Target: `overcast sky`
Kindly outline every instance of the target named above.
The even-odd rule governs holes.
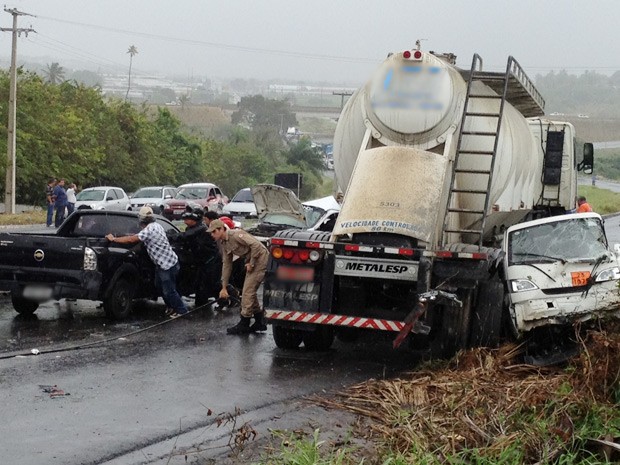
[[[423,39],[423,50],[456,53],[459,66],[469,68],[474,51],[482,55],[486,69],[503,70],[508,55],[514,55],[531,77],[554,69],[579,74],[588,69],[609,75],[620,69],[620,1],[614,0],[391,0],[106,0],[15,0],[5,5],[33,15],[19,17],[18,27],[31,27],[37,31],[18,40],[18,58],[54,61],[69,69],[77,59],[102,72],[126,68],[129,60],[127,49],[134,44],[138,51],[133,64],[136,74],[173,73],[177,75],[315,81],[358,84],[364,81],[389,52],[414,48],[416,39]],[[4,31],[0,36],[0,56],[10,57],[10,33]],[[0,27],[10,27],[12,18],[10,14],[0,11]]]

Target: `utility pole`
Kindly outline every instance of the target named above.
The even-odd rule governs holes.
[[[17,16],[24,15],[32,16],[14,9],[7,9],[5,6],[4,11],[13,15],[13,24],[12,28],[0,28],[2,32],[12,31],[12,46],[10,76],[10,85],[8,123],[7,160],[5,190],[5,213],[15,214],[16,182],[16,103],[17,81],[16,59],[17,41],[17,36],[23,33],[27,34],[35,31],[30,28],[17,28]]]
[[[337,92],[335,91],[334,90],[333,95],[340,95],[341,97],[341,111],[342,111],[344,104],[344,97],[346,96],[350,96],[354,93],[349,91],[345,91]]]

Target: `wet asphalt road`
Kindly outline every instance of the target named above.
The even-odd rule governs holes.
[[[163,303],[148,303],[135,312],[130,319],[120,322],[108,321],[96,303],[86,301],[51,303],[41,306],[32,319],[15,314],[7,295],[0,295],[0,402],[3,421],[0,425],[0,463],[13,464],[185,464],[184,454],[176,455],[168,462],[172,448],[212,448],[200,457],[216,457],[216,464],[226,453],[232,425],[215,426],[216,414],[242,411],[236,426],[248,421],[262,437],[268,436],[268,428],[293,428],[308,419],[308,413],[299,401],[305,395],[334,391],[343,386],[373,377],[388,377],[416,367],[414,355],[406,350],[393,352],[389,340],[379,340],[372,344],[344,344],[337,341],[327,353],[309,352],[302,348],[287,352],[276,348],[270,333],[238,337],[226,335],[224,329],[238,321],[238,310],[221,311],[199,310],[185,318],[166,320]],[[609,243],[620,243],[620,216],[605,219]],[[68,395],[52,398],[43,387],[55,385]],[[30,355],[31,349],[39,349],[40,355]]]
[[[198,444],[220,445],[230,439],[229,426],[215,428],[215,414],[234,412],[238,407],[243,413],[238,422],[248,421],[264,436],[274,419],[285,418],[292,424],[274,425],[282,428],[294,425],[300,396],[328,391],[372,377],[390,376],[414,365],[408,351],[393,353],[388,340],[371,345],[346,345],[336,341],[331,351],[324,353],[307,352],[304,348],[288,353],[276,348],[269,330],[265,335],[227,336],[224,329],[238,320],[237,308],[228,312],[199,310],[184,318],[169,321],[165,317],[163,304],[150,303],[125,322],[110,322],[96,304],[88,301],[49,303],[39,308],[33,318],[24,318],[13,312],[8,296],[0,296],[0,357],[28,353],[37,348],[41,354],[0,359],[0,401],[3,421],[0,427],[0,462],[9,464],[166,463],[172,447],[183,448]],[[88,345],[162,323],[167,322],[143,332],[92,346]],[[52,398],[43,387],[55,385],[69,395]],[[182,454],[169,463],[185,463]],[[214,454],[227,452],[220,447]]]

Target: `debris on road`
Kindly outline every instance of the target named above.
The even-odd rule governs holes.
[[[69,396],[70,394],[61,389],[56,385],[39,385],[43,392],[49,394],[51,399],[52,398],[56,398],[60,397]]]

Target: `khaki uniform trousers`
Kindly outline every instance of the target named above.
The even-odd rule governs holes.
[[[246,273],[245,279],[242,291],[241,306],[241,316],[249,318],[262,311],[260,303],[258,299],[257,291],[264,278],[269,256],[266,252],[259,260],[257,260],[252,270]]]

